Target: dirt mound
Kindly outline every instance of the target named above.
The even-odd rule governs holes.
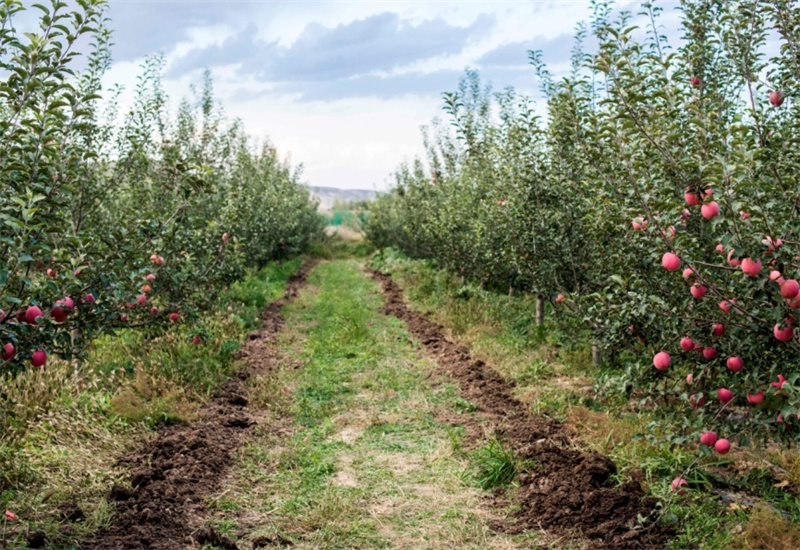
[[[512,396],[513,385],[488,365],[472,356],[468,348],[452,343],[445,338],[443,328],[420,315],[409,310],[404,301],[402,291],[390,276],[374,272],[372,277],[381,282],[385,296],[384,311],[406,322],[410,331],[444,371],[459,383],[462,396],[479,407],[476,415],[454,415],[446,417],[448,421],[464,426],[471,437],[482,437],[488,424],[497,437],[511,445],[518,457],[532,461],[533,467],[518,476],[521,486],[514,499],[520,506],[509,529],[545,528],[564,533],[578,533],[592,542],[591,548],[611,550],[662,549],[673,532],[659,525],[635,528],[638,517],[648,517],[656,509],[657,500],[647,497],[639,484],[634,482],[616,488],[610,479],[616,472],[616,467],[610,459],[597,453],[588,454],[574,449],[564,427],[556,421],[529,414],[527,406]]]
[[[247,358],[247,364],[237,377],[226,381],[202,410],[198,422],[164,427],[150,444],[122,458],[120,462],[131,467],[130,486],[114,486],[109,498],[116,503],[116,513],[111,527],[80,545],[84,550],[132,550],[136,549],[173,550],[193,545],[211,544],[225,548],[237,548],[235,543],[213,531],[202,528],[202,520],[206,510],[205,498],[218,491],[233,454],[241,444],[249,427],[255,423],[247,411],[248,394],[243,382],[252,372],[273,368],[272,354],[262,353],[275,339],[284,325],[280,309],[295,297],[316,262],[308,262],[289,282],[283,298],[271,304],[263,314],[263,323],[259,331],[250,335],[243,349],[242,356]]]

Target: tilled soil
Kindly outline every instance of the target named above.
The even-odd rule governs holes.
[[[234,453],[243,442],[250,427],[256,423],[247,410],[248,394],[243,382],[254,372],[265,371],[275,367],[274,355],[270,348],[285,324],[280,309],[295,297],[316,262],[308,262],[289,281],[283,298],[272,303],[262,315],[263,323],[259,330],[248,337],[241,353],[247,363],[236,377],[225,382],[201,411],[197,422],[166,427],[146,446],[122,458],[120,462],[132,469],[129,486],[114,486],[109,497],[117,504],[112,526],[81,545],[83,550],[174,550],[208,544],[227,549],[237,549],[236,543],[224,536],[201,525],[206,512],[206,498],[219,490]]]
[[[530,414],[527,406],[512,396],[513,385],[488,365],[472,356],[469,349],[445,339],[443,327],[410,310],[404,303],[402,289],[388,276],[374,271],[371,275],[381,283],[385,297],[384,312],[405,321],[410,332],[417,338],[443,371],[459,383],[462,396],[478,406],[477,415],[451,415],[446,418],[448,422],[464,426],[471,438],[482,438],[487,426],[501,440],[512,447],[519,458],[532,461],[534,466],[517,477],[521,487],[513,498],[520,506],[507,529],[518,530],[543,528],[563,534],[576,534],[589,540],[592,549],[606,550],[663,549],[674,532],[660,525],[637,526],[637,517],[649,517],[656,508],[657,500],[646,496],[638,481],[615,487],[610,477],[616,472],[616,466],[609,458],[597,453],[585,453],[574,448],[564,427],[556,421]]]

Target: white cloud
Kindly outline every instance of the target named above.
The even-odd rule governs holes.
[[[400,162],[423,152],[419,127],[441,112],[440,92],[455,89],[465,66],[478,67],[480,59],[491,51],[513,58],[513,44],[520,44],[520,57],[524,63],[526,49],[571,35],[577,22],[589,18],[589,0],[548,2],[532,1],[343,2],[339,1],[248,2],[112,1],[111,15],[118,32],[118,59],[105,81],[123,83],[128,90],[122,102],[129,102],[138,72],[133,61],[159,49],[164,51],[172,67],[196,54],[189,73],[168,78],[165,84],[174,105],[186,95],[204,63],[212,63],[216,91],[229,116],[242,118],[248,132],[255,136],[268,136],[281,152],[304,164],[305,179],[314,185],[349,188],[384,188]],[[372,39],[384,52],[384,61],[354,47],[352,57],[344,60],[314,48],[333,47],[325,39],[301,48],[312,30],[331,37],[336,28],[349,32],[365,27],[354,23],[384,17],[383,32],[393,32],[399,43],[413,36],[414,54],[392,49],[391,42]],[[302,70],[294,83],[262,79],[277,60],[257,57],[291,51],[303,53],[306,66],[294,68],[312,71],[326,62],[341,64],[313,82],[302,82]],[[514,72],[500,65],[482,71],[483,78],[492,78],[496,90],[512,84],[532,93],[536,88],[535,76],[521,66]],[[437,43],[436,36],[413,35],[413,28],[444,29],[454,44]],[[289,57],[280,68],[281,79],[291,78],[293,68]],[[475,27],[477,20],[492,17],[492,24]],[[265,46],[255,56],[248,44]],[[262,81],[251,65],[260,63]],[[564,43],[558,43],[559,56],[563,58]],[[424,40],[432,45],[427,50],[419,45]],[[202,54],[213,51],[213,57]]]

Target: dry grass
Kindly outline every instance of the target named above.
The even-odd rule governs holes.
[[[364,240],[364,234],[347,226],[342,225],[338,226],[325,226],[325,234],[331,237],[334,237],[347,242],[359,242]]]
[[[794,492],[800,491],[800,453],[797,449],[787,450],[777,450],[771,454],[772,461],[779,470],[778,474],[782,481],[786,481]]]
[[[568,411],[566,424],[575,435],[592,450],[607,454],[611,454],[616,447],[630,445],[636,435],[646,430],[647,419],[636,415],[627,415],[623,417],[607,411],[594,411],[584,406],[579,405],[570,407]]]
[[[737,539],[733,545],[729,546],[728,550],[797,550],[800,546],[800,526],[791,522],[779,514],[764,507],[757,507],[750,515],[743,534]]]

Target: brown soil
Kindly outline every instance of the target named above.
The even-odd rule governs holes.
[[[532,461],[534,465],[517,477],[520,487],[512,499],[520,506],[507,529],[516,530],[544,528],[558,533],[575,534],[590,540],[592,550],[663,549],[674,531],[658,524],[637,528],[637,517],[649,517],[656,508],[657,501],[646,496],[638,482],[631,482],[616,488],[611,478],[616,472],[616,466],[608,457],[595,453],[587,453],[574,449],[567,431],[559,422],[530,414],[527,406],[512,396],[513,385],[488,365],[472,356],[469,349],[451,342],[445,338],[443,328],[409,309],[403,299],[402,290],[388,275],[372,272],[373,277],[381,283],[385,296],[385,312],[406,322],[411,333],[417,338],[443,371],[459,383],[462,396],[479,408],[475,415],[447,415],[446,421],[465,427],[469,437],[483,438],[487,431],[511,446],[519,458]]]
[[[208,544],[227,549],[238,548],[234,542],[202,524],[206,511],[206,499],[219,490],[234,453],[241,445],[250,427],[256,423],[247,410],[248,394],[243,382],[254,372],[269,370],[274,367],[274,355],[269,349],[284,325],[281,308],[295,297],[316,262],[308,262],[289,281],[283,298],[272,303],[262,315],[263,323],[258,331],[249,335],[241,353],[247,362],[237,377],[226,381],[203,408],[197,422],[164,427],[148,445],[122,458],[119,462],[131,468],[129,486],[118,485],[111,489],[110,500],[116,502],[116,512],[112,526],[81,545],[83,550],[171,550]]]

